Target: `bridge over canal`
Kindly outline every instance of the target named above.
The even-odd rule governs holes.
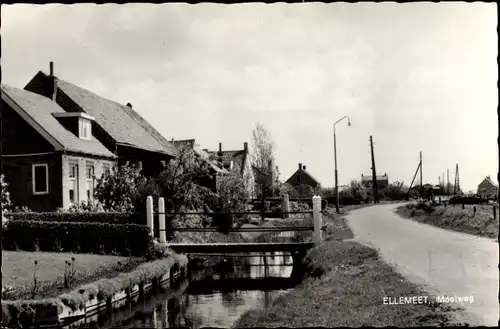
[[[228,230],[228,232],[249,232],[270,233],[275,232],[283,235],[286,232],[292,233],[284,236],[293,237],[294,232],[309,231],[313,231],[313,237],[312,242],[303,242],[299,241],[289,242],[255,242],[233,243],[168,243],[166,239],[166,214],[170,215],[207,215],[211,216],[220,215],[230,215],[234,216],[243,215],[258,215],[264,217],[267,215],[276,215],[276,213],[255,212],[209,213],[204,212],[196,213],[177,213],[173,214],[165,212],[164,198],[159,198],[158,205],[158,212],[153,212],[153,198],[149,196],[146,203],[147,207],[147,222],[152,235],[155,236],[155,232],[159,232],[157,241],[161,244],[167,246],[178,253],[197,254],[201,253],[206,254],[227,254],[261,252],[288,252],[292,255],[294,262],[302,259],[306,252],[316,244],[320,243],[322,239],[322,204],[320,196],[313,196],[312,201],[313,207],[312,211],[285,211],[281,212],[282,217],[287,217],[291,214],[308,214],[312,216],[313,226],[302,226],[250,227],[233,228]],[[169,229],[179,232],[215,232],[216,228],[185,228],[175,227]],[[159,228],[155,229],[153,220],[154,215],[158,215]]]

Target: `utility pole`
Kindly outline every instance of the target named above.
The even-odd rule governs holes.
[[[372,175],[373,193],[374,203],[378,203],[378,190],[376,176],[376,170],[374,153],[373,142],[372,136],[370,136],[371,159],[372,161]]]
[[[447,169],[447,183],[446,194],[449,195],[450,193],[450,186],[449,173],[449,169]]]
[[[423,163],[422,156],[422,152],[420,152],[420,181],[421,189],[422,189],[424,184],[423,181],[423,175],[422,171]]]
[[[458,162],[456,165],[455,179],[454,186],[454,193],[455,195],[459,192],[460,188],[459,175],[459,171]]]

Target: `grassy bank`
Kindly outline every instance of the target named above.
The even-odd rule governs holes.
[[[151,261],[135,259],[130,262],[138,261],[132,266],[128,270],[122,266],[119,270],[111,271],[112,266],[107,268],[108,271],[99,275],[83,277],[80,280],[72,281],[69,288],[61,288],[55,287],[42,291],[33,298],[19,294],[17,295],[18,299],[2,300],[2,325],[9,327],[29,327],[34,325],[36,309],[37,305],[54,306],[61,310],[62,305],[66,305],[73,310],[82,309],[85,303],[95,298],[101,301],[112,296],[116,293],[136,284],[143,282],[148,282],[167,273],[172,267],[176,263],[182,267],[187,264],[187,257],[170,252],[163,252],[164,257]],[[73,255],[72,257],[81,259],[87,257],[91,257],[95,255]],[[45,276],[49,276],[51,272],[49,268],[41,271]],[[47,261],[54,257],[47,255],[45,259]],[[50,288],[49,284],[46,288]]]
[[[4,286],[2,298],[10,300],[17,299],[36,299],[54,297],[68,291],[73,287],[103,278],[111,278],[123,272],[131,271],[145,261],[141,258],[130,258],[114,256],[108,256],[89,254],[77,254],[42,252],[3,251],[2,281]],[[66,262],[73,263],[69,267],[70,272],[66,274],[70,280],[67,287],[64,283],[65,272],[67,267]]]
[[[303,262],[307,269],[305,280],[292,291],[276,299],[267,310],[258,309],[247,312],[240,318],[234,327],[302,327],[321,326],[330,327],[345,326],[349,327],[364,326],[435,326],[449,324],[452,318],[451,309],[443,305],[434,304],[386,305],[382,302],[384,297],[416,296],[428,295],[417,286],[409,282],[382,261],[375,250],[361,245],[353,241],[347,241],[353,236],[343,217],[332,216],[331,211],[323,216],[326,223],[325,240],[322,244],[310,250]]]
[[[475,216],[473,210],[474,205],[466,205],[464,210],[461,205],[436,206],[433,211],[429,213],[423,209],[418,209],[417,205],[412,203],[398,207],[396,212],[404,218],[408,218],[423,223],[436,226],[442,228],[489,238],[497,238],[499,230],[499,217],[497,213],[497,219],[494,219],[492,205],[476,205],[477,210]]]

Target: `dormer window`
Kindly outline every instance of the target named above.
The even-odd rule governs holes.
[[[92,121],[94,121],[94,117],[90,116],[83,112],[63,112],[59,113],[53,113],[53,115],[65,128],[73,133],[77,137],[84,140],[90,140],[92,137]]]
[[[81,139],[90,140],[91,138],[91,121],[87,119],[82,117],[80,118],[79,119],[79,136]]]

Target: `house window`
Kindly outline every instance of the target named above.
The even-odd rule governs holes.
[[[81,139],[89,140],[91,136],[91,124],[90,120],[86,119],[80,118],[79,125],[79,134]]]
[[[88,162],[86,165],[86,187],[87,201],[91,201],[93,193],[94,181],[94,167],[93,163]]]
[[[102,168],[103,166],[103,174],[108,173],[110,173],[111,172],[110,165],[109,163],[103,163]]]
[[[33,194],[36,195],[40,195],[47,194],[49,193],[48,184],[48,164],[34,164],[32,167],[32,174]]]
[[[78,164],[70,164],[69,171],[69,197],[70,203],[78,203]]]
[[[301,182],[301,175],[299,174],[297,175],[296,176],[296,181],[299,185]]]

